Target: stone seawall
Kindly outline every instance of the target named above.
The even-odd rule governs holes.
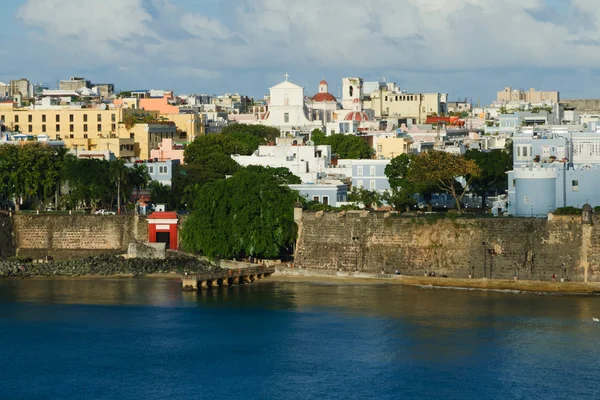
[[[600,219],[594,218],[595,225],[582,225],[580,217],[563,217],[551,216],[547,219],[519,218],[440,218],[435,216],[403,217],[391,213],[369,212],[308,212],[304,211],[299,219],[299,236],[296,247],[295,264],[301,268],[378,273],[382,271],[392,273],[398,268],[404,275],[421,276],[433,270],[439,276],[445,275],[455,278],[467,278],[471,273],[477,278],[483,277],[485,264],[486,276],[496,278],[513,279],[516,270],[519,279],[550,280],[553,274],[560,280],[562,262],[567,266],[567,278],[573,281],[585,281],[587,272],[588,281],[600,281],[598,266],[600,262]]]
[[[68,216],[58,215],[14,215],[13,220],[13,230],[16,253],[19,257],[28,257],[39,259],[49,256],[59,259],[81,258],[93,255],[126,253],[129,243],[147,241],[148,229],[146,218],[138,216],[111,216],[89,215]]]
[[[0,212],[0,260],[4,260],[10,257],[15,255],[15,248],[13,234],[12,221],[8,213]]]

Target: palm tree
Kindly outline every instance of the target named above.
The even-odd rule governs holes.
[[[109,167],[109,171],[110,179],[111,183],[117,185],[117,211],[120,216],[121,213],[121,191],[122,185],[127,184],[128,174],[128,169],[125,165],[125,162],[120,159],[111,162]]]
[[[136,191],[136,197],[139,198],[139,191],[147,186],[150,181],[150,176],[148,172],[147,167],[143,164],[136,164],[129,170],[128,183],[134,187]]]
[[[171,195],[171,187],[163,184],[157,181],[150,182],[150,186],[151,190],[150,196],[153,204],[169,204]]]

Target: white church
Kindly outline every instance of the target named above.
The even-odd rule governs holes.
[[[279,128],[283,132],[310,132],[315,129],[320,129],[330,133],[330,129],[323,129],[327,126],[334,125],[341,125],[335,129],[335,133],[356,133],[359,126],[366,127],[374,124],[372,113],[366,112],[363,108],[363,82],[361,78],[342,78],[343,91],[340,103],[329,91],[328,83],[324,80],[319,83],[318,92],[310,98],[304,96],[304,88],[289,81],[289,75],[285,74],[286,80],[270,88],[268,111],[261,115],[257,114],[253,117],[243,119],[236,115],[237,122],[252,124],[262,124]],[[349,124],[354,127],[341,127]]]

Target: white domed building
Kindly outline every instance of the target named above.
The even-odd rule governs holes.
[[[319,84],[318,93],[308,100],[307,104],[312,116],[312,120],[318,120],[323,121],[324,124],[331,122],[335,119],[335,112],[338,108],[338,104],[337,100],[328,90],[328,83],[323,79]]]

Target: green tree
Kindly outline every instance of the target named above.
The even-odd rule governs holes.
[[[110,161],[109,172],[109,178],[112,184],[116,185],[117,191],[117,212],[120,216],[121,212],[122,188],[127,184],[128,174],[128,169],[125,165],[125,162],[122,160],[116,160],[111,162]]]
[[[332,153],[338,155],[339,158],[344,159],[367,159],[371,158],[374,152],[365,139],[354,135],[336,134],[327,137],[323,140],[322,144],[331,146]]]
[[[150,181],[150,176],[147,169],[146,165],[142,164],[134,164],[132,168],[129,168],[127,180],[128,185],[132,188],[136,190],[136,197],[139,198],[139,194],[140,190],[146,187]]]
[[[462,211],[461,201],[469,186],[472,179],[479,177],[480,173],[479,168],[474,161],[466,159],[462,156],[450,153],[439,151],[429,151],[420,154],[411,161],[410,170],[408,180],[416,184],[424,184],[428,186],[437,186],[440,190],[448,193],[452,195],[455,201],[458,213]],[[465,179],[466,185],[462,186],[456,180],[461,177]]]
[[[171,193],[172,195],[171,187],[156,181],[152,181],[149,185],[150,191],[150,197],[153,204],[165,204],[170,207],[172,204]]]
[[[488,152],[484,152],[477,150],[468,150],[464,156],[466,160],[471,160],[475,162],[479,168],[480,175],[471,179],[471,185],[474,189],[482,198],[482,204],[485,205],[485,199],[488,191],[499,191],[503,192],[507,189],[508,185],[506,172],[512,169],[512,157],[505,150],[493,150]]]
[[[356,203],[362,203],[366,209],[370,209],[374,205],[379,206],[383,203],[381,202],[382,198],[378,191],[372,190],[368,190],[363,188],[359,188],[353,187],[351,192],[348,195],[348,201]]]
[[[214,153],[224,154],[228,156],[234,154],[247,155],[252,154],[253,150],[249,148],[246,144],[228,135],[218,134],[210,134],[208,135],[198,136],[193,142],[186,146],[184,153],[185,164],[202,163],[206,157]]]
[[[252,136],[265,142],[275,142],[276,138],[280,137],[281,133],[279,129],[273,127],[262,125],[233,124],[232,124],[225,127],[221,130],[221,134],[229,136],[233,135],[242,134],[246,134]]]
[[[314,129],[311,133],[311,139],[315,145],[321,145],[326,144],[325,141],[326,137],[322,130],[318,129]]]
[[[408,207],[412,207],[416,202],[414,198],[416,194],[420,194],[430,206],[432,196],[437,190],[437,186],[428,185],[424,182],[420,181],[414,181],[409,178],[411,165],[411,161],[415,156],[403,154],[392,159],[390,163],[386,166],[385,173],[388,178],[390,184],[391,190],[384,194],[384,200],[398,211],[404,210]]]
[[[182,235],[184,247],[189,251],[200,253],[213,258],[219,257],[225,258],[253,256],[268,258],[278,257],[290,247],[296,236],[296,227],[293,217],[293,206],[299,194],[281,182],[286,175],[267,167],[242,168],[229,179],[218,180],[203,186],[199,191],[194,210],[184,224]]]

